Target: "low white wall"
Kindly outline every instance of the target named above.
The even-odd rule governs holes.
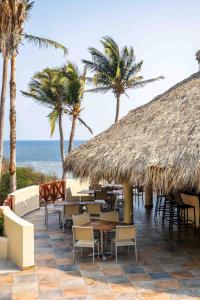
[[[21,269],[25,269],[34,266],[34,225],[24,220],[17,216],[14,212],[10,210],[10,208],[5,206],[0,208],[3,210],[4,220],[4,234],[8,239],[8,257]]]
[[[10,194],[12,196],[13,200],[13,211],[14,211],[16,215],[21,216],[25,215],[26,213],[30,212],[39,208],[39,186],[35,185],[34,186],[30,186],[16,191]]]

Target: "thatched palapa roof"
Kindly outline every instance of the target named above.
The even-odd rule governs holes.
[[[90,140],[85,144],[74,150],[66,157],[65,166],[65,172],[72,171],[75,177],[86,178],[96,182],[102,179],[115,180],[122,183],[127,182],[134,185],[137,181],[143,182],[152,181],[155,188],[163,187],[168,191],[173,188],[179,189],[192,188],[196,188],[200,192],[200,71],[185,80],[177,84],[164,93],[158,96],[148,103],[131,111],[117,123],[113,125],[108,129]]]

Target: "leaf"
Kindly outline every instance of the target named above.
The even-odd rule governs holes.
[[[47,117],[49,118],[51,131],[51,138],[53,135],[55,130],[55,126],[56,122],[58,119],[59,114],[57,110],[55,110],[51,112]]]

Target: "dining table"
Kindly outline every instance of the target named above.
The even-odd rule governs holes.
[[[104,232],[105,234],[116,228],[116,226],[120,223],[116,222],[111,222],[99,220],[95,220],[88,223],[83,226],[89,226],[93,227],[93,230],[96,231],[100,232],[100,253],[99,253],[103,260],[106,260],[106,256],[110,256],[113,254],[110,252],[106,252],[104,248]]]
[[[56,200],[54,203],[55,206],[68,206],[76,204],[83,205],[83,206],[89,204],[97,204],[104,205],[106,204],[105,200],[101,200],[87,201],[71,201],[63,200],[65,201],[60,200]]]

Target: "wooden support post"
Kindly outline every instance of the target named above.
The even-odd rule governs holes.
[[[145,207],[149,207],[147,208],[153,207],[153,190],[152,185],[150,182],[149,184],[145,184]]]
[[[123,187],[124,193],[124,209],[123,222],[126,224],[133,224],[133,187],[128,185],[129,184],[124,184],[124,189]]]

